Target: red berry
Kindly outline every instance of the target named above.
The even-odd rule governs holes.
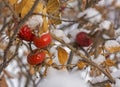
[[[29,25],[26,25],[22,26],[22,27],[19,32],[18,35],[20,39],[28,41],[33,41],[34,36],[35,36],[32,32],[28,26]]]
[[[45,52],[43,51],[35,50],[27,56],[27,62],[31,65],[35,65],[39,64],[43,62],[45,58]]]
[[[40,37],[35,37],[33,41],[34,45],[39,48],[44,48],[48,46],[51,42],[52,41],[52,37],[51,37],[50,33],[45,33],[47,34],[44,34]]]
[[[76,40],[77,44],[78,44],[82,47],[86,47],[92,44],[92,40],[88,35],[87,33],[83,32],[79,32],[76,37]]]

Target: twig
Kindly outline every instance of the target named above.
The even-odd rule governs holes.
[[[66,46],[79,56],[86,62],[92,66],[96,67],[96,68],[102,72],[108,77],[110,82],[115,83],[115,81],[111,75],[109,74],[98,65],[92,61],[86,56],[76,50],[75,48],[68,44],[64,42],[64,41],[57,37],[53,34],[51,32],[51,34],[53,38],[54,39],[58,41]]]
[[[16,27],[16,25],[14,26],[15,30],[14,28],[14,33],[10,38],[9,42],[5,50],[4,50],[3,63],[3,64],[0,68],[0,75],[2,71],[6,65],[7,55],[7,54],[9,50],[12,45],[13,42],[17,36],[17,34],[22,24],[28,19],[31,14],[32,16],[32,13],[37,5],[39,1],[40,0],[36,0],[34,3],[34,4],[31,9],[27,14],[19,23]]]
[[[16,19],[17,17],[18,22],[20,18],[19,17],[13,9],[11,5],[7,2],[9,0],[5,1],[7,0],[3,0],[4,4],[8,7],[15,17]]]

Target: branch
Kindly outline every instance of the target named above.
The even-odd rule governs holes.
[[[110,82],[115,83],[115,81],[111,75],[104,70],[98,65],[92,61],[86,56],[79,52],[73,47],[70,45],[66,43],[61,39],[57,37],[53,34],[51,32],[51,34],[53,38],[54,39],[58,41],[66,46],[70,49],[72,50],[70,51],[74,51],[72,52],[76,53],[76,55],[80,56],[83,60],[92,66],[96,67],[96,68],[106,75],[109,79]]]
[[[3,61],[3,65],[1,66],[0,67],[0,75],[2,71],[4,68],[5,68],[7,59],[7,54],[9,50],[12,45],[13,42],[17,36],[17,32],[18,33],[20,28],[24,22],[28,19],[30,15],[32,15],[33,12],[39,1],[40,0],[36,0],[34,3],[34,4],[31,9],[27,14],[19,23],[18,25],[17,23],[17,27],[15,24],[14,29],[15,27],[14,32],[14,33],[10,38],[9,42],[5,50],[4,51]]]

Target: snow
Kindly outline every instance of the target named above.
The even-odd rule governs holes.
[[[118,28],[115,32],[115,36],[117,37],[120,36],[120,28]]]
[[[119,47],[120,45],[116,40],[109,40],[105,42],[105,46],[106,48],[115,47]]]
[[[115,6],[119,8],[120,6],[120,0],[116,0],[115,5]]]
[[[99,76],[92,79],[92,81],[91,81],[92,83],[102,82],[109,79],[108,78],[101,75],[101,76]],[[117,70],[116,72],[111,73],[111,74],[113,78],[119,78],[120,75],[120,70]],[[120,85],[120,84],[119,84]],[[120,87],[120,86],[119,87]]]
[[[120,79],[116,79],[116,82],[114,87],[120,87]]]
[[[87,19],[92,23],[99,23],[101,21],[102,17],[102,16],[99,11],[98,11],[94,8],[90,8],[86,9],[83,13],[80,13],[79,12],[78,17],[81,17],[85,15],[85,19]]]
[[[105,56],[101,55],[98,56],[98,57],[92,60],[93,61],[97,64],[99,65],[100,64],[105,61]]]
[[[51,68],[49,68],[48,71],[50,73],[48,73],[46,78],[41,81],[38,87],[90,87],[88,83],[86,83],[84,79],[80,76],[79,75],[79,74],[75,72],[76,73],[70,73],[65,70],[58,70]]]
[[[101,29],[109,30],[111,25],[111,22],[107,20],[106,20],[102,22],[101,22],[99,26]]]
[[[39,25],[40,27],[42,25],[43,21],[42,16],[40,15],[35,15],[31,17],[31,19],[30,17],[26,23],[29,27],[34,29],[35,27]]]
[[[55,30],[51,32],[54,34],[56,34],[54,35],[61,39],[64,39],[62,40],[66,43],[70,43],[71,41],[65,34],[63,30]]]

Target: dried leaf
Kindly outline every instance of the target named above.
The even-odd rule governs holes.
[[[81,61],[77,63],[78,68],[81,70],[86,66],[86,63],[82,61]]]
[[[39,34],[42,35],[40,34],[44,33],[48,31],[48,20],[46,16],[43,16],[43,22],[42,26],[39,31],[40,31]],[[42,13],[45,15],[46,15],[46,8],[44,8]]]
[[[35,70],[33,66],[30,65],[30,70],[29,71],[31,75],[34,75],[35,74]]]
[[[108,59],[105,61],[106,66],[110,66],[108,67],[113,66],[115,65],[115,61]]]
[[[104,87],[112,87],[110,83],[108,83],[104,85],[106,86]]]
[[[22,19],[28,12],[29,12],[33,5],[35,0],[22,0],[20,3],[16,4],[15,5],[15,10],[18,15],[21,14]],[[41,3],[39,3],[36,8],[35,7],[34,13],[42,12],[43,8],[43,4]]]
[[[108,40],[107,42],[106,40],[105,46],[105,50],[109,52],[110,53],[114,53],[120,51],[120,45],[117,41],[113,40]]]
[[[6,80],[4,76],[4,74],[0,79],[0,87],[8,87]]]
[[[18,0],[9,0],[9,3],[12,5],[16,4]]]
[[[99,76],[102,74],[101,71],[94,67],[91,67],[90,74],[90,76],[94,77]]]
[[[47,6],[47,10],[48,14],[54,17],[54,18],[49,19],[50,23],[56,24],[56,25],[61,23],[60,17],[61,19],[61,14],[59,10],[60,10],[60,4],[59,0],[48,0]]]
[[[47,63],[47,65],[51,66],[53,64],[53,60],[51,59],[49,59]]]
[[[60,63],[60,64],[64,65],[66,62],[68,58],[68,54],[64,48],[60,47],[58,47],[58,59]]]

